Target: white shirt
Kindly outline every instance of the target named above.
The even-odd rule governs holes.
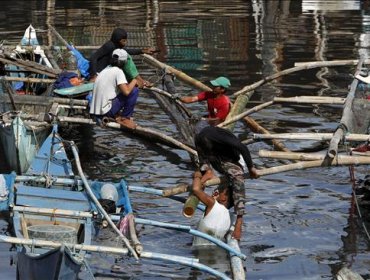
[[[225,235],[229,229],[231,224],[230,216],[229,211],[225,206],[215,201],[214,205],[210,211],[206,216],[203,216],[198,225],[198,230],[221,240],[223,240]],[[205,245],[209,245],[214,244],[200,237],[196,236],[193,241],[193,246]]]
[[[128,83],[125,75],[123,71],[119,68],[115,66],[113,67],[109,66],[102,70],[95,81],[94,86],[92,100],[90,107],[90,114],[100,115],[104,115],[111,109],[112,105],[112,101],[117,95],[121,93],[117,85]]]

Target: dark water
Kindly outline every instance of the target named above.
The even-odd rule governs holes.
[[[369,56],[370,18],[370,1],[298,1],[257,1],[213,1],[209,0],[177,1],[2,1],[0,38],[8,44],[16,44],[30,22],[39,30],[44,44],[50,43],[42,32],[50,22],[68,40],[78,46],[101,45],[110,35],[115,26],[125,27],[129,33],[129,44],[134,47],[153,46],[161,50],[158,59],[182,70],[194,78],[205,82],[220,75],[228,76],[233,84],[230,91],[234,92],[265,77],[293,66],[297,62],[344,59],[358,59],[360,55]],[[241,249],[249,257],[245,263],[248,279],[333,279],[338,270],[345,265],[370,280],[370,246],[353,203],[348,168],[317,168],[272,175],[246,182],[248,200]],[[79,144],[84,171],[92,178],[107,180],[125,177],[130,184],[164,188],[182,182],[189,182],[193,168],[187,153],[118,132],[99,128],[84,128],[67,135]],[[315,69],[293,73],[257,89],[252,98],[252,102],[265,102],[276,96],[287,97],[301,95],[346,97],[354,67],[336,67]],[[333,106],[275,105],[252,115],[254,119],[271,132],[333,132],[341,115],[341,108]],[[210,275],[188,268],[162,262],[143,260],[138,264],[127,258],[116,260],[122,272],[111,272],[110,268],[115,260],[112,256],[98,255],[91,258],[90,263],[97,279],[210,279]],[[211,250],[198,252],[191,249],[191,235],[145,226],[139,228],[139,238],[143,242],[145,250],[200,258],[202,262],[229,274],[230,270],[224,252]],[[149,195],[132,193],[133,207],[139,217],[195,226],[200,215],[189,220],[181,216],[181,204]],[[175,128],[150,95],[141,93],[134,119],[141,125],[155,128],[173,136],[177,135]],[[9,246],[1,245],[1,279],[14,279],[15,267],[9,265]],[[272,149],[262,141],[249,146],[258,168],[273,166],[282,162],[258,158],[258,149]],[[286,141],[286,145],[290,150],[318,149],[315,141]],[[96,242],[115,246],[115,240],[107,229],[98,236]],[[138,57],[137,62],[144,77],[157,81],[156,71],[146,69]],[[179,93],[193,94],[197,91],[178,82]],[[356,177],[361,178],[369,172],[366,167],[355,167]],[[241,123],[237,123],[235,133],[248,134],[248,129]],[[188,107],[197,112],[205,112],[205,105],[195,104]],[[6,233],[6,225],[3,221],[1,231]]]

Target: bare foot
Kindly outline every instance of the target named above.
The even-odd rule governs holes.
[[[123,126],[134,130],[135,128],[136,130],[136,123],[132,120],[128,118],[121,117],[117,117],[116,120],[116,122]]]

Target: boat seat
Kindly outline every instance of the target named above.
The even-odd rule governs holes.
[[[71,210],[88,212],[92,210],[90,203],[87,197],[84,193],[77,191],[73,191],[58,189],[52,189],[41,187],[34,187],[19,185],[16,190],[16,205],[21,206],[26,206],[43,208]]]

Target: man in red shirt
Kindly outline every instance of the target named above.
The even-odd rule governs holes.
[[[197,96],[192,96],[180,97],[179,100],[185,103],[189,103],[200,102],[205,100],[207,101],[208,111],[207,121],[212,125],[216,125],[224,121],[228,114],[230,110],[230,101],[229,97],[225,95],[227,88],[231,86],[229,79],[222,77],[218,77],[217,79],[209,81],[213,87],[213,90],[210,92],[200,92]]]

